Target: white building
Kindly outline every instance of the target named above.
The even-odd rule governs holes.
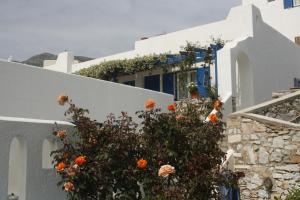
[[[171,95],[89,78],[68,74],[105,61],[118,59],[133,58],[137,56],[164,53],[178,53],[181,46],[185,45],[186,41],[199,42],[204,45],[210,40],[211,36],[228,41],[222,50],[218,51],[216,60],[218,64],[217,73],[219,94],[225,103],[226,113],[270,99],[272,91],[293,87],[294,78],[300,78],[300,47],[294,43],[295,38],[300,36],[300,13],[299,0],[251,0],[244,0],[242,5],[231,9],[226,20],[142,40],[136,41],[134,50],[82,63],[74,64],[74,57],[67,52],[60,55],[55,65],[45,67],[47,70],[25,65],[0,60],[0,164],[0,199],[5,199],[8,194],[13,193],[19,196],[19,200],[43,200],[65,199],[64,193],[55,186],[58,178],[52,168],[49,152],[57,147],[56,141],[49,135],[55,126],[54,122],[64,129],[72,129],[73,125],[66,120],[63,115],[65,108],[57,105],[56,96],[62,92],[66,92],[78,106],[89,108],[91,117],[99,121],[104,120],[106,115],[112,112],[116,114],[123,110],[132,115],[135,111],[143,108],[143,102],[149,98],[153,98],[163,109],[174,99]],[[144,79],[150,72],[142,72],[131,76],[120,77],[120,82],[134,80],[137,86],[144,87]],[[163,91],[163,73],[159,70],[153,71],[151,75],[159,74],[160,90]]]
[[[243,0],[242,5],[232,8],[229,13],[226,19],[217,22],[175,32],[136,41],[134,50],[100,58],[85,62],[72,65],[72,72],[98,64],[105,61],[121,59],[127,59],[145,55],[165,53],[178,53],[181,47],[185,45],[186,41],[193,42],[198,42],[203,45],[209,44],[211,37],[218,38],[227,41],[225,47],[218,51],[216,60],[217,66],[217,74],[215,71],[215,66],[211,67],[212,83],[217,85],[220,97],[225,103],[226,112],[230,112],[270,99],[272,91],[294,87],[294,79],[300,77],[300,48],[295,42],[300,35],[300,13],[299,0]],[[135,86],[141,87],[145,87],[145,77],[158,74],[160,78],[159,82],[160,86],[159,90],[163,92],[163,72],[159,70],[152,72],[144,72],[129,76],[120,77],[119,82],[135,81]]]

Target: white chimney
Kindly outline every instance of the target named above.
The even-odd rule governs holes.
[[[47,69],[51,70],[56,71],[67,73],[72,73],[72,66],[74,63],[74,56],[72,52],[65,51],[67,52],[63,52],[59,54],[58,55],[57,59],[55,63],[56,64],[50,65],[45,65],[45,63],[48,63],[44,61],[44,68]]]
[[[13,58],[13,57],[14,56],[10,55],[7,60],[8,62],[12,62]]]

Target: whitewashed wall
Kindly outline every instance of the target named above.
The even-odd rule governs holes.
[[[219,79],[219,90],[221,97],[226,101],[227,110],[231,111],[231,96],[238,97],[237,91],[243,92],[247,97],[237,109],[239,109],[259,103],[271,99],[272,92],[293,87],[293,79],[300,76],[300,47],[280,33],[275,30],[270,26],[262,21],[259,10],[254,6],[252,7],[253,25],[253,35],[246,36],[233,41],[225,45],[223,49],[218,52],[218,61],[222,63],[218,69]],[[240,90],[238,90],[237,85],[236,73],[237,66],[245,70],[246,74],[242,77]]]
[[[284,9],[284,0],[276,0],[268,2],[268,0],[244,0],[243,3],[245,5],[249,4],[253,4],[259,8],[261,12],[262,17],[265,22],[266,23],[287,37],[292,41],[294,42],[295,41],[295,37],[300,36],[300,27],[299,23],[300,15],[300,6],[287,9]]]
[[[55,138],[50,135],[55,127],[54,125],[54,121],[38,120],[4,117],[0,117],[0,179],[0,199],[6,200],[8,194],[14,193],[15,195],[19,196],[19,200],[62,200],[66,199],[65,193],[56,185],[59,177],[53,169],[53,167],[49,168],[42,168],[42,159],[50,159],[49,155],[42,157],[43,147],[44,149],[43,142],[47,139],[53,140]],[[57,121],[57,125],[63,129],[70,130],[74,127],[70,123]]]
[[[119,115],[121,111],[127,111],[132,117],[137,110],[144,109],[144,102],[150,98],[154,99],[159,107],[166,111],[167,107],[173,100],[173,96],[161,93],[114,83],[44,69],[0,60],[0,153],[0,199],[5,200],[8,194],[13,193],[20,196],[20,200],[60,200],[65,199],[64,195],[56,185],[58,178],[50,163],[49,157],[50,147],[55,148],[56,144],[51,137],[51,133],[55,127],[54,122],[60,120],[69,120],[64,117],[64,112],[66,107],[58,105],[56,99],[59,93],[66,92],[73,100],[78,105],[89,109],[91,117],[99,121],[105,120],[107,115],[111,113]],[[71,129],[73,125],[67,122],[58,122],[59,126],[66,129]]]
[[[22,117],[27,118],[57,120],[65,120],[63,114],[66,108],[58,105],[56,99],[59,93],[66,92],[75,103],[80,106],[90,110],[90,115],[94,118],[101,121],[106,119],[106,115],[111,113],[118,114],[122,111],[125,111],[132,115],[137,111],[144,108],[144,103],[147,99],[151,98],[155,100],[159,106],[166,110],[167,105],[173,101],[173,96],[162,93],[152,91],[100,80],[79,76],[52,71],[26,65],[16,63],[12,63],[4,61],[0,61],[0,116]]]

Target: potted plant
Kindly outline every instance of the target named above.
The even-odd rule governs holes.
[[[189,82],[188,88],[189,94],[190,92],[190,96],[192,99],[196,99],[200,98],[200,96],[197,85],[193,82],[191,82],[190,84]]]

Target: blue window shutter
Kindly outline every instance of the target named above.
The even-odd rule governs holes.
[[[155,75],[151,76],[145,76],[144,79],[144,88],[147,89],[156,91],[160,91],[160,75]]]
[[[204,85],[205,69],[203,68],[198,68],[197,71],[197,80],[198,90],[200,94],[202,97],[206,97],[207,93],[206,95],[206,90],[204,86]]]
[[[173,95],[174,95],[174,74],[172,73],[165,73],[167,74],[163,74],[163,92],[166,93]]]
[[[284,9],[285,9],[293,7],[293,0],[284,0]]]
[[[197,80],[198,90],[201,96],[205,98],[208,96],[207,87],[210,86],[210,67],[202,67],[197,69]]]

